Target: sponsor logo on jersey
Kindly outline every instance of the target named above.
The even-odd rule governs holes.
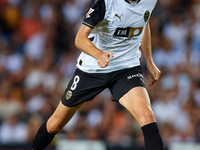
[[[86,13],[86,18],[89,18],[91,13],[95,12],[94,11],[94,9],[90,8],[87,14]]]
[[[72,94],[73,93],[69,90],[68,92],[67,90],[66,96],[66,100],[69,100],[71,98]]]
[[[150,14],[151,13],[147,10],[144,15],[144,21],[147,22],[149,18]]]
[[[128,27],[126,28],[117,28],[114,34],[114,37],[123,37],[130,38],[139,36],[142,32],[143,31],[143,27],[135,27],[137,28],[132,27]]]
[[[119,18],[121,22],[121,18],[123,14],[120,15],[120,16],[117,14],[114,15]]]
[[[130,28],[130,27],[126,28],[117,28],[114,34],[114,36],[121,37],[128,37],[129,36]]]

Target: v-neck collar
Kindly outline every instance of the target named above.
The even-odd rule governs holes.
[[[123,0],[129,4],[132,4],[127,0]],[[140,1],[142,0],[138,0],[137,5]]]

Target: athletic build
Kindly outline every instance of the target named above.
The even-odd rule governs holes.
[[[146,90],[139,59],[141,55],[139,48],[140,46],[146,60],[147,66],[153,80],[151,84],[152,85],[157,81],[160,75],[159,69],[154,65],[151,53],[151,48],[150,29],[148,21],[157,1],[155,0],[92,0],[90,7],[78,32],[75,41],[76,47],[83,51],[82,52],[77,61],[77,68],[72,79],[68,85],[62,98],[62,99],[54,113],[49,119],[48,121],[41,126],[34,140],[32,148],[34,150],[43,150],[52,140],[56,133],[60,131],[72,117],[76,111],[84,102],[92,100],[94,97],[106,88],[109,88],[113,96],[115,101],[117,101],[122,105],[133,115],[140,125],[145,139],[145,146],[147,150],[163,150],[163,143],[157,125],[155,117],[151,108],[150,100]]]

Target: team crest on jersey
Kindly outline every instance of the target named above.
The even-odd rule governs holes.
[[[150,14],[151,13],[147,10],[144,15],[144,21],[147,22],[149,18]]]
[[[66,100],[69,100],[71,98],[72,94],[73,93],[69,90],[68,92],[67,90],[66,96]]]
[[[91,13],[95,12],[94,11],[94,9],[90,8],[86,16],[86,18],[89,18]]]

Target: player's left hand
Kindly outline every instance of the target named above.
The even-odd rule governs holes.
[[[152,81],[150,85],[151,86],[153,86],[158,80],[161,74],[161,72],[156,66],[154,63],[150,63],[152,64],[147,64],[147,67],[151,75]]]

